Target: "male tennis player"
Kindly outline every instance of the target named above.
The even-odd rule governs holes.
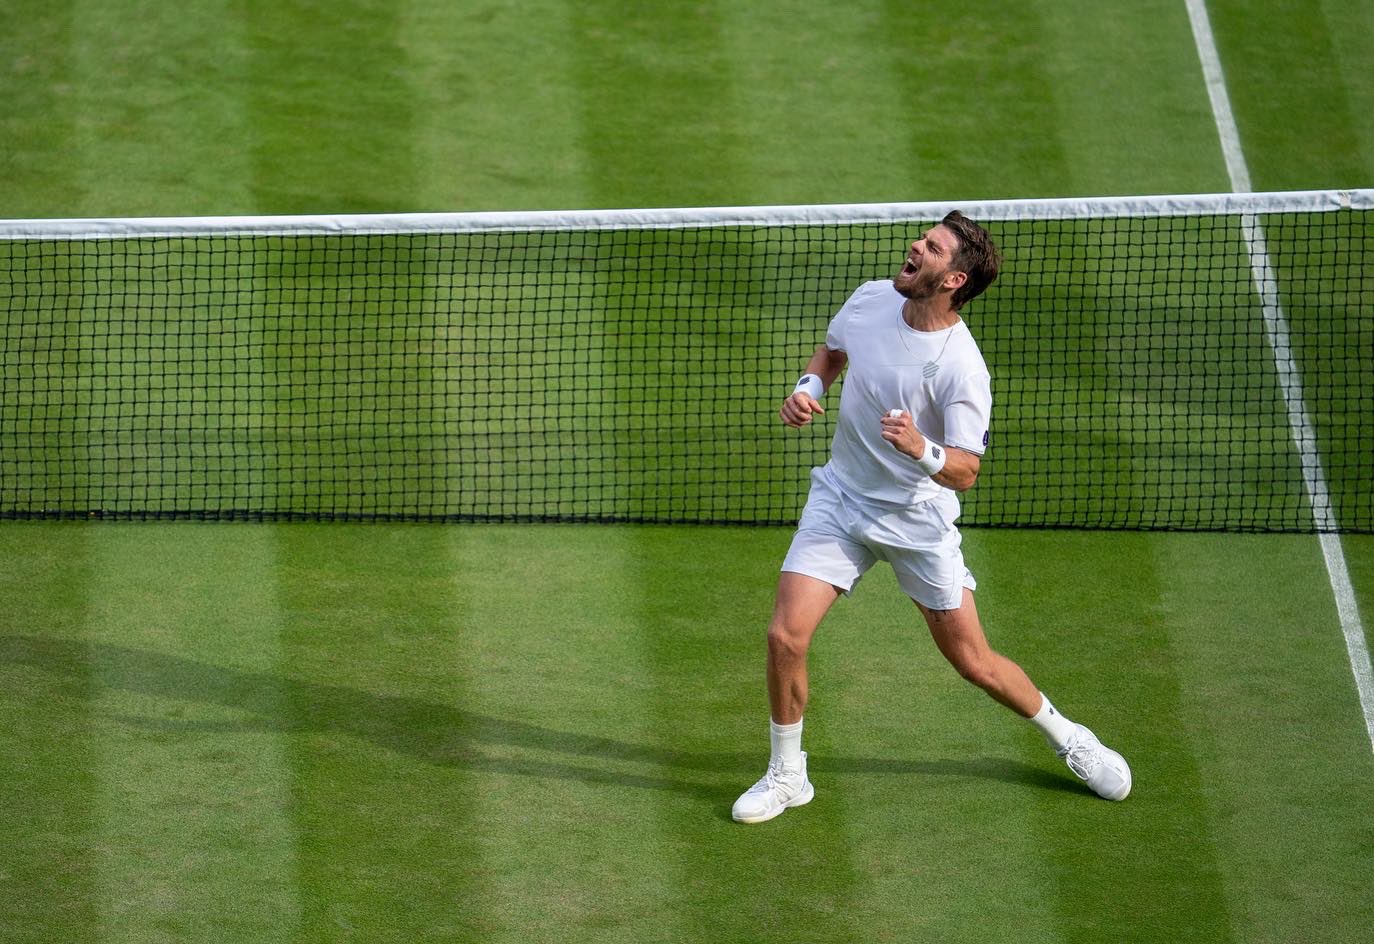
[[[1102,798],[1123,800],[1131,789],[1130,769],[1120,754],[1103,746],[1089,729],[1062,716],[1015,662],[989,648],[974,603],[975,581],[962,558],[958,493],[974,486],[988,437],[991,396],[989,371],[959,311],[995,279],[1001,259],[987,232],[956,211],[915,241],[895,278],[863,284],[843,305],[779,414],[783,424],[800,429],[823,411],[819,398],[848,367],[829,463],[813,471],[810,494],[781,573],[768,638],[767,678],[771,712],[771,758],[766,774],[734,803],[732,818],[745,824],[765,821],[814,798],[801,741],[808,690],[806,655],[814,633],[832,604],[879,559],[891,563],[900,586],[922,612],[937,647],[962,676],[1035,725],[1072,771]]]

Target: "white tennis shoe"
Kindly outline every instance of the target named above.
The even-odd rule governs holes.
[[[735,821],[748,824],[761,823],[772,819],[789,808],[803,805],[811,801],[815,792],[806,774],[806,755],[804,751],[800,768],[785,767],[780,763],[770,763],[765,775],[737,800],[732,809],[732,817]]]
[[[1115,751],[1102,745],[1092,731],[1082,724],[1076,724],[1076,733],[1066,746],[1057,752],[1071,770],[1102,798],[1115,801],[1123,800],[1129,793],[1132,785],[1130,768],[1123,757]]]

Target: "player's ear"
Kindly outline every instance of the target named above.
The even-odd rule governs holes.
[[[966,283],[968,279],[968,273],[955,270],[951,270],[946,275],[944,279],[944,288],[956,291]]]

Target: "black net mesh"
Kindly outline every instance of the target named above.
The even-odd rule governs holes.
[[[861,281],[892,276],[911,238],[936,220],[884,223],[412,234],[8,240],[0,243],[0,516],[241,519],[534,520],[792,524],[801,510],[811,466],[826,461],[834,411],[804,432],[781,427],[775,412],[844,299]],[[1374,530],[1374,212],[1345,210],[1258,216],[1206,215],[985,222],[1007,258],[999,281],[964,312],[993,373],[993,433],[978,485],[965,496],[965,525],[1202,530]],[[1314,516],[1311,489],[1325,489],[1332,513]]]

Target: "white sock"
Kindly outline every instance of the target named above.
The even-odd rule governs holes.
[[[1076,733],[1076,725],[1054,708],[1047,696],[1042,692],[1042,705],[1036,715],[1029,719],[1042,733],[1055,750],[1062,750]]]
[[[771,764],[778,764],[795,769],[801,767],[803,762],[802,758],[801,743],[803,724],[802,720],[790,725],[780,725],[770,719]]]

